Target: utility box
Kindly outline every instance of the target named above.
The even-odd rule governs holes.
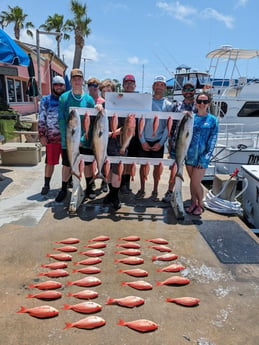
[[[8,165],[6,166],[17,165],[36,165],[41,161],[42,153],[41,147],[42,147],[40,143],[7,143],[0,146],[0,151],[2,163],[2,165]]]

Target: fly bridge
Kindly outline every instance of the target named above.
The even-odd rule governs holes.
[[[130,114],[134,114],[136,118],[153,119],[155,116],[162,120],[167,120],[170,118],[173,120],[181,120],[184,114],[177,112],[170,112],[152,111],[152,94],[128,93],[107,93],[105,108],[105,116],[112,117],[115,113],[120,118],[125,118]],[[152,166],[160,164],[164,166],[172,166],[175,160],[171,159],[137,157],[116,156],[106,156],[110,163],[120,164],[118,163],[127,164],[145,165],[147,163]],[[177,218],[180,219],[184,219],[184,211],[182,197],[182,181],[176,176],[175,190],[173,194],[171,205]],[[73,184],[73,190],[70,202],[69,211],[71,213],[75,213],[83,200],[84,196],[80,182],[76,181],[76,176],[72,180],[78,183]],[[70,110],[76,110],[81,115],[87,113],[91,116],[96,116],[98,112],[95,108],[71,107]],[[96,156],[92,155],[81,155],[81,157],[84,161],[93,162]]]

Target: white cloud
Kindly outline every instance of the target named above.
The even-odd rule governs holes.
[[[144,59],[141,59],[135,56],[131,57],[130,57],[126,60],[131,64],[144,64],[148,63],[148,60]]]
[[[225,26],[231,29],[234,27],[234,18],[231,16],[225,15],[221,13],[214,9],[210,8],[207,8],[202,11],[202,17],[204,17],[207,19],[214,19],[217,21],[222,22],[226,25]]]
[[[191,23],[193,18],[197,13],[197,11],[194,7],[186,6],[182,5],[179,1],[177,1],[172,3],[164,2],[157,2],[156,5],[158,7],[162,10],[167,14],[180,21],[187,23]]]

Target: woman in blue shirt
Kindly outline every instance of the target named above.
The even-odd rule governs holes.
[[[203,189],[201,183],[203,176],[204,178],[205,171],[209,164],[217,140],[218,130],[218,121],[216,117],[208,112],[208,108],[211,102],[211,96],[207,93],[203,92],[198,95],[196,99],[197,113],[194,114],[194,120],[193,135],[187,154],[185,162],[187,171],[190,178],[190,190],[192,202],[191,206],[187,208],[186,212],[196,215],[200,215],[203,211]]]

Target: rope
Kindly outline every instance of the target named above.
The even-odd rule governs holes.
[[[238,172],[237,168],[236,171],[230,176],[229,180],[225,183],[223,187],[217,195],[213,194],[212,190],[209,190],[209,191],[206,195],[204,202],[204,206],[208,209],[214,212],[222,214],[233,214],[242,215],[243,213],[243,209],[241,203],[236,199],[239,197],[244,193],[248,186],[248,181],[245,177],[243,180],[243,187],[241,191],[235,196],[234,201],[231,201],[220,198],[220,195],[224,192],[231,180]]]

